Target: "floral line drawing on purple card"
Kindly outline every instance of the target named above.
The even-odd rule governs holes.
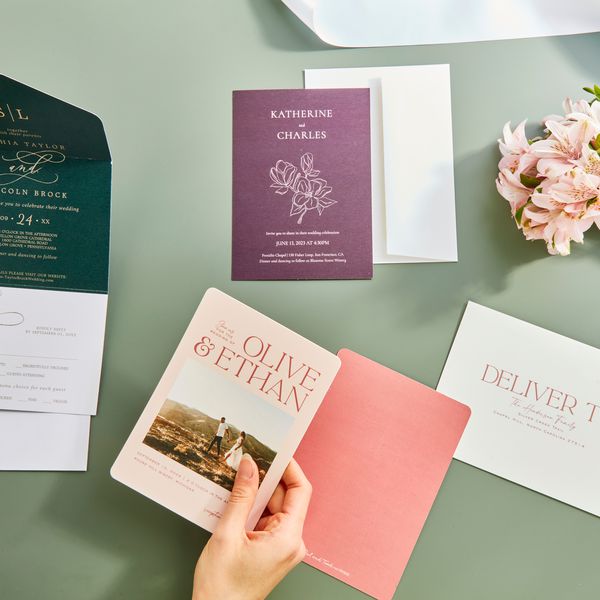
[[[316,209],[320,216],[325,209],[338,202],[329,197],[333,187],[327,185],[327,181],[319,177],[320,171],[314,169],[313,153],[304,153],[300,159],[300,170],[291,163],[279,159],[271,169],[269,174],[272,181],[270,187],[275,189],[275,193],[279,195],[285,195],[289,192],[293,192],[290,216],[300,215],[296,223],[301,224],[304,217],[308,212]]]

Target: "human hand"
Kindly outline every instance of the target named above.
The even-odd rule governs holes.
[[[212,536],[202,552],[195,569],[193,600],[263,600],[290,570],[304,558],[306,550],[302,538],[302,530],[310,499],[312,488],[298,464],[292,459],[254,531],[246,532],[245,525],[256,496],[259,480],[258,467],[249,454],[244,454],[241,461],[226,509]]]

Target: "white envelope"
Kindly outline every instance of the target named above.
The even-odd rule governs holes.
[[[90,422],[90,416],[10,411],[0,411],[0,470],[41,471],[86,471],[87,463]]]
[[[354,47],[416,45],[564,35],[600,31],[600,3],[594,0],[572,0],[567,4],[557,0],[282,0],[296,15],[325,42],[336,46]]]
[[[457,249],[454,188],[450,78],[449,65],[427,65],[421,66],[381,67],[305,70],[305,88],[338,88],[369,87],[371,91],[371,136],[373,235],[373,262],[380,263],[452,262],[457,261]]]
[[[470,406],[472,411],[470,420],[455,453],[455,458],[593,514],[600,516],[600,472],[597,465],[600,455],[600,350],[474,303],[470,301],[463,317],[438,385],[438,391]]]

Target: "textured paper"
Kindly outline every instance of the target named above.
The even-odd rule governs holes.
[[[0,77],[0,409],[67,413],[92,415],[96,413],[104,337],[108,286],[110,212],[111,158],[102,122],[94,115],[4,76]]]
[[[454,188],[450,74],[448,65],[424,65],[419,66],[318,69],[305,71],[305,87],[310,88],[339,88],[360,86],[369,88],[371,93],[371,129],[373,249],[374,263],[453,262],[457,260],[457,249]],[[430,139],[436,139],[436,152],[430,152]]]
[[[455,454],[456,458],[514,482],[594,514],[600,516],[600,472],[597,467],[600,454],[600,350],[471,302],[467,307],[438,385],[439,391],[469,405],[472,409],[472,417]]]
[[[233,95],[233,211],[232,278],[236,280],[293,279],[363,279],[372,277],[369,93],[366,89],[302,90],[272,90],[236,91]]]
[[[337,46],[354,47],[417,45],[480,41],[576,34],[600,31],[600,7],[597,2],[586,0],[573,0],[566,11],[564,2],[557,0],[404,0],[400,2],[396,0],[282,0],[296,15],[325,42]]]
[[[303,532],[308,552],[304,562],[376,598],[383,600],[392,598],[448,468],[454,451],[469,417],[469,408],[400,374],[348,350],[340,350],[342,367],[296,453],[296,457],[313,485],[313,496]]]
[[[243,430],[249,435],[243,450],[254,458],[259,466],[261,485],[247,524],[250,529],[254,528],[309,424],[339,368],[339,358],[216,289],[210,289],[206,293],[161,380],[111,470],[113,477],[205,529],[213,531],[227,502],[235,473],[215,458],[216,450],[208,445],[209,439],[217,430],[217,422],[222,416],[232,431]],[[270,465],[265,463],[259,444],[267,445],[275,456]],[[223,436],[222,442],[231,450],[236,442],[227,443]]]
[[[102,122],[94,115],[6,77],[0,76],[0,286],[98,293],[106,294],[108,289],[111,159]]]

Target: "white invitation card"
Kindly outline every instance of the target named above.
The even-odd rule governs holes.
[[[455,454],[455,458],[593,514],[600,516],[600,471],[598,467],[600,456],[600,350],[477,304],[469,302],[438,385],[438,391],[470,406],[472,415]]]

